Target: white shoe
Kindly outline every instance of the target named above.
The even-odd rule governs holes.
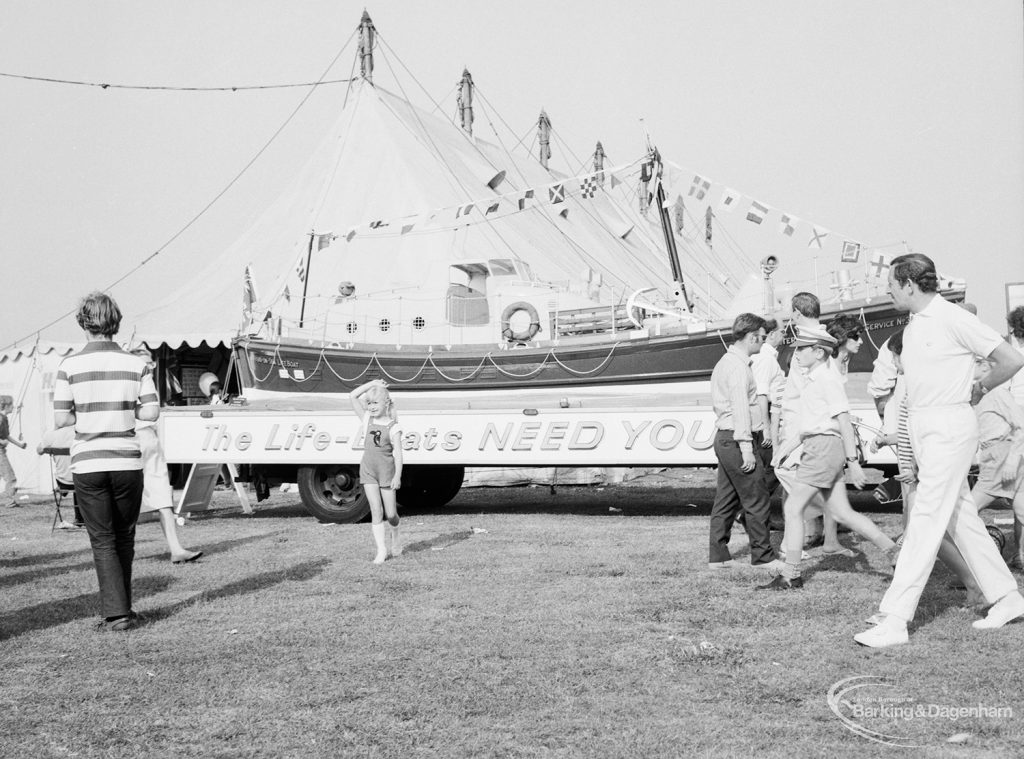
[[[971,623],[975,629],[998,629],[1014,619],[1024,616],[1024,599],[1018,591],[1014,591],[1001,599],[990,608],[986,617]]]
[[[880,612],[877,612],[865,620],[866,624],[875,626],[881,624],[885,619],[885,615]]]
[[[884,648],[908,643],[909,637],[906,627],[902,625],[888,624],[884,622],[854,636],[854,640],[861,645],[873,648]]]

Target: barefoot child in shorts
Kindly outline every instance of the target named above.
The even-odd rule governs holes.
[[[825,508],[836,521],[849,527],[887,552],[895,551],[895,544],[870,520],[852,509],[847,498],[844,468],[849,468],[851,482],[858,487],[864,484],[865,476],[859,465],[854,432],[849,413],[849,403],[839,377],[828,365],[828,359],[836,345],[836,339],[820,328],[800,327],[795,340],[794,360],[806,370],[806,383],[800,400],[799,437],[788,441],[779,454],[783,468],[794,464],[786,459],[799,445],[803,448],[793,486],[784,505],[786,557],[780,574],[759,589],[788,590],[802,587],[800,560],[804,536],[804,521],[810,504],[820,492],[825,499]]]
[[[401,431],[397,423],[397,414],[385,383],[381,380],[375,380],[364,384],[351,392],[350,399],[354,410],[363,421],[364,450],[360,468],[360,480],[371,507],[371,527],[377,551],[372,563],[381,564],[390,556],[401,555],[396,493],[400,486],[403,463],[401,441]]]

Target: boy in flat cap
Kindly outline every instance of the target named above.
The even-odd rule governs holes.
[[[849,527],[891,555],[896,549],[895,543],[867,518],[853,511],[847,498],[844,469],[849,469],[851,482],[859,488],[865,483],[865,476],[859,465],[854,432],[849,413],[849,403],[839,375],[828,366],[828,359],[836,345],[836,340],[821,328],[799,327],[794,344],[794,361],[806,371],[799,412],[799,436],[788,440],[779,454],[782,467],[793,466],[787,459],[799,445],[803,448],[793,486],[784,505],[786,524],[784,540],[786,553],[780,574],[759,589],[788,590],[801,588],[800,563],[804,534],[804,519],[813,499],[820,492],[825,499],[825,509],[836,521]]]

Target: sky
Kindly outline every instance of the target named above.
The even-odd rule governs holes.
[[[382,42],[374,80],[421,106],[454,114],[454,88],[465,65],[478,85],[477,135],[489,139],[488,121],[502,121],[529,142],[541,107],[555,124],[553,167],[575,174],[600,139],[612,164],[632,160],[643,152],[645,129],[665,157],[730,188],[874,246],[900,242],[933,258],[942,272],[964,278],[984,321],[1005,332],[1006,282],[1024,282],[1024,16],[1019,0],[800,0],[688,2],[651,0],[490,3],[466,0],[391,0],[369,10]],[[301,166],[337,116],[345,85],[227,92],[162,91],[75,86],[0,76],[0,265],[0,350],[42,340],[81,340],[71,317],[43,328],[75,308],[78,298],[93,289],[110,290],[128,312],[177,288],[245,230]],[[211,87],[301,83],[350,77],[356,48],[350,41],[364,6],[331,0],[214,0],[179,2],[9,2],[0,21],[0,73],[113,84]]]

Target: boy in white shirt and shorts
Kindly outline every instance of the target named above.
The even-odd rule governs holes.
[[[806,371],[804,388],[801,395],[799,413],[799,436],[790,438],[779,453],[781,468],[792,468],[796,463],[786,459],[801,445],[802,451],[792,487],[784,506],[786,522],[785,538],[786,558],[780,574],[770,583],[758,588],[769,590],[789,590],[801,588],[800,560],[804,537],[804,521],[811,503],[820,492],[825,499],[825,508],[833,518],[865,537],[890,554],[896,550],[895,543],[867,518],[853,511],[847,498],[844,469],[849,468],[851,482],[859,488],[865,483],[865,476],[859,465],[853,428],[849,413],[849,403],[839,376],[827,364],[837,340],[820,328],[799,327],[795,343],[794,361]]]

